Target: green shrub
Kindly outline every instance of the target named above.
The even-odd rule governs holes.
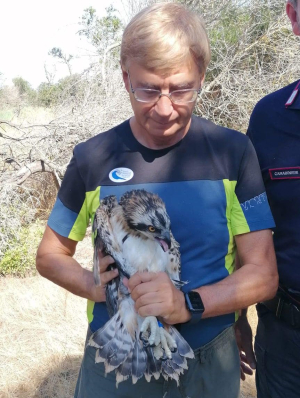
[[[33,268],[34,261],[34,257],[28,253],[28,248],[24,245],[19,245],[17,243],[15,247],[6,251],[0,263],[0,275],[3,276],[11,275],[16,276],[24,276],[30,272]]]
[[[36,273],[35,264],[35,257],[37,248],[43,233],[43,227],[40,220],[28,227],[22,229],[19,235],[19,239],[15,239],[10,245],[8,249],[5,252],[0,262],[0,276],[13,276],[24,277],[29,275],[33,275]]]

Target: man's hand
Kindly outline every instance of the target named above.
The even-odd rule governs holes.
[[[162,318],[163,321],[168,324],[174,324],[187,322],[191,318],[189,311],[186,309],[184,296],[182,292],[174,287],[173,283],[165,272],[156,273],[144,272],[145,273],[138,272],[132,276],[129,280],[124,279],[124,283],[128,288],[135,303],[135,308],[139,315],[143,317],[150,316],[156,316]]]
[[[114,259],[110,256],[109,255],[105,255],[100,251],[98,251],[99,265],[100,277],[101,285],[99,286],[94,285],[92,294],[94,298],[93,301],[98,302],[105,302],[106,300],[106,291],[105,293],[106,284],[116,277],[117,275],[118,277],[118,269],[108,270],[107,269],[110,265],[114,263]]]
[[[118,275],[118,271],[107,271],[107,267],[115,261],[111,257],[103,255],[99,252],[99,265],[101,282],[101,286],[97,287],[94,281],[93,272],[82,267],[73,257],[76,248],[77,242],[58,234],[47,226],[42,240],[37,253],[36,263],[37,269],[40,274],[58,285],[79,296],[96,302],[105,301],[105,285]]]
[[[252,339],[252,331],[248,321],[246,315],[241,315],[237,321],[235,325],[235,331],[236,339],[240,354],[241,364],[241,379],[244,381],[246,377],[246,374],[251,375],[253,374],[253,370],[251,370],[256,368],[256,362],[253,350]]]

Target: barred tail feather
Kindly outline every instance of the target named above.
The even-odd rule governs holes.
[[[110,341],[101,348],[98,349],[100,357],[104,359],[106,364],[107,361],[108,363],[109,358],[113,357],[116,353],[118,353],[119,346],[121,342],[121,341],[116,338],[112,338]]]
[[[99,329],[91,335],[90,339],[88,344],[97,348],[101,348],[111,340],[115,335],[117,331],[120,326],[121,322],[120,314],[116,312],[116,315],[109,320],[101,329]]]
[[[177,330],[177,329],[171,326],[168,330],[169,334],[173,337],[177,345],[177,351],[172,354],[172,358],[165,361],[162,361],[161,366],[161,374],[167,381],[169,377],[170,378],[176,381],[179,386],[180,375],[184,374],[184,371],[188,369],[187,360],[194,358],[194,353],[189,345]]]
[[[146,370],[147,362],[147,356],[145,351],[139,338],[136,338],[133,351],[132,360],[132,381],[134,385],[137,381],[137,380],[141,378]]]
[[[105,368],[105,372],[108,373],[117,368],[124,362],[132,351],[134,343],[131,336],[126,329],[123,323],[119,312],[117,312],[103,327],[95,332],[90,338],[89,345],[97,348],[95,363],[104,362]]]
[[[165,361],[155,358],[152,346],[144,347],[141,341],[137,335],[133,338],[126,328],[121,318],[119,310],[105,325],[91,336],[88,344],[97,348],[95,362],[103,362],[105,367],[105,372],[108,373],[115,370],[116,374],[116,385],[125,380],[131,377],[134,385],[144,375],[147,381],[151,381],[152,375],[156,380],[162,375],[167,381],[169,377],[174,380],[179,384],[179,378],[188,367],[187,363],[187,359],[194,358],[194,353],[186,341],[174,327],[169,327],[169,332],[176,342],[177,346],[177,351],[172,354],[172,358]]]
[[[179,384],[179,373],[176,371],[174,369],[172,365],[172,360],[168,359],[169,360],[163,361],[162,366],[162,376],[166,379],[164,380],[168,380],[168,378],[170,378],[176,381],[178,386]]]
[[[177,350],[180,355],[181,356],[187,358],[193,359],[194,357],[194,352],[186,341],[178,331],[175,327],[170,327],[169,332],[171,336],[175,339],[177,346]]]
[[[122,324],[121,323],[121,328],[119,336],[121,342],[118,348],[118,351],[116,352],[105,361],[105,365],[106,373],[108,373],[117,368],[123,363],[129,354],[129,353],[132,349],[133,345],[133,343],[132,339],[128,339],[127,333],[128,334],[127,330],[124,328]]]
[[[126,380],[131,376],[132,372],[132,358],[133,352],[131,351],[123,363],[117,368],[116,373],[116,385],[118,388],[118,384],[121,382]]]
[[[152,376],[152,374],[157,381],[161,373],[162,361],[155,358],[152,347],[148,346],[150,347],[146,347],[147,361],[147,365],[145,373],[145,377],[148,382],[150,382]]]
[[[186,370],[188,369],[187,362],[186,358],[181,356],[178,352],[177,350],[175,353],[172,353],[172,362],[182,369],[182,370]]]

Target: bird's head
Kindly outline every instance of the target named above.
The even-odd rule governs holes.
[[[154,240],[161,246],[164,251],[168,251],[171,245],[170,224],[170,220],[166,210],[165,205],[161,198],[157,195],[144,190],[134,190],[127,192],[121,197],[120,202],[127,225],[130,230],[140,234],[143,238]]]

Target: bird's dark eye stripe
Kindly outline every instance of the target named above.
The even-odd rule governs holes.
[[[140,231],[144,231],[148,230],[148,226],[142,223],[138,223],[140,224],[135,224],[133,225],[133,229],[139,230]]]
[[[166,227],[166,221],[162,214],[157,211],[155,211],[156,218],[159,220],[160,224],[164,227]]]

